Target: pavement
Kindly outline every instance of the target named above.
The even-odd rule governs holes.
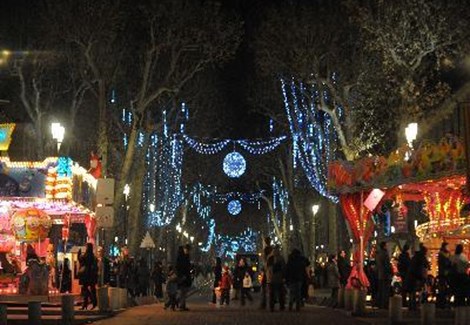
[[[290,311],[279,311],[278,308],[273,312],[258,309],[259,303],[259,294],[254,294],[255,299],[252,303],[248,302],[246,306],[240,306],[239,301],[232,301],[229,307],[217,307],[208,303],[208,296],[193,296],[187,302],[187,307],[191,310],[186,312],[178,311],[164,310],[162,303],[131,308],[111,318],[91,323],[97,325],[148,325],[152,324],[173,325],[207,325],[211,324],[224,325],[248,325],[252,324],[259,325],[269,324],[276,325],[331,324],[345,324],[352,325],[367,324],[366,322],[353,318],[344,312],[324,307],[311,305],[306,305],[300,312]]]

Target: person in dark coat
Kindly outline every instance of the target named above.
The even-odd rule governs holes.
[[[235,291],[235,295],[233,299],[231,300],[237,300],[239,296],[240,297],[241,297],[241,293],[243,286],[243,280],[246,272],[248,272],[248,268],[246,264],[246,262],[244,258],[240,258],[237,265],[236,266],[233,273],[233,287]],[[243,299],[242,304],[243,305],[244,304],[244,300]]]
[[[411,263],[410,250],[409,244],[405,244],[402,251],[399,256],[398,259],[398,266],[397,264],[398,271],[402,281],[401,296],[402,294],[402,302],[403,306],[407,306],[407,291],[405,290],[404,283],[406,277]]]
[[[337,260],[337,264],[340,276],[340,282],[343,289],[346,285],[351,271],[350,263],[346,256],[346,252],[343,250],[341,250],[338,255]]]
[[[72,285],[71,272],[69,260],[68,258],[65,258],[62,267],[60,271],[60,275],[61,279],[60,284],[60,293],[70,293],[71,291]]]
[[[378,282],[377,305],[380,308],[384,309],[388,309],[391,285],[392,273],[390,258],[387,249],[387,242],[381,242],[376,256],[377,272]]]
[[[148,293],[148,289],[150,286],[150,273],[147,262],[143,257],[139,261],[137,268],[137,296],[146,296]]]
[[[162,299],[163,299],[163,285],[165,282],[165,277],[163,271],[162,263],[159,261],[157,261],[154,266],[151,277],[154,283],[155,291],[154,289],[154,294],[157,299],[157,300]]]
[[[327,282],[332,291],[331,292],[332,307],[335,308],[337,304],[338,298],[338,291],[341,284],[341,277],[338,266],[337,261],[337,259],[335,255],[330,255],[329,260],[329,262],[327,266]]]
[[[98,267],[97,260],[93,252],[93,243],[87,243],[86,248],[85,254],[82,254],[81,249],[78,253],[78,258],[80,266],[79,273],[79,282],[82,286],[82,293],[83,299],[82,310],[88,309],[87,308],[91,299],[92,307],[93,310],[97,305],[96,285],[98,280]]]
[[[293,249],[291,253],[288,258],[288,261],[286,265],[285,279],[289,289],[289,310],[293,309],[294,302],[295,304],[296,311],[299,311],[302,304],[302,298],[301,289],[302,285],[306,278],[306,267],[307,267],[305,259],[301,254],[301,252],[297,249]]]
[[[216,260],[215,266],[213,267],[214,279],[213,287],[212,302],[214,304],[216,304],[216,297],[215,288],[217,288],[218,287],[222,277],[222,262],[220,257],[217,257]]]
[[[262,258],[263,268],[262,270],[263,274],[261,284],[261,300],[260,309],[265,309],[267,305],[268,289],[268,280],[267,263],[268,259],[272,252],[273,248],[271,245],[271,241],[270,237],[265,237],[264,240],[264,247],[262,253]]]
[[[416,293],[423,289],[427,279],[427,272],[429,268],[429,263],[427,259],[427,249],[424,245],[420,245],[420,250],[415,254],[411,260],[410,267],[405,281],[405,285],[406,289],[409,294],[410,298],[409,303],[409,310],[417,310],[417,302]]]
[[[448,244],[447,242],[443,242],[439,251],[438,258],[438,272],[437,283],[438,291],[436,299],[436,307],[441,308],[446,308],[449,304],[448,297],[450,292],[449,291],[449,283],[448,278],[450,274],[451,266],[450,253],[447,248]]]
[[[275,303],[279,302],[280,306],[280,310],[285,310],[284,274],[285,276],[285,261],[280,252],[280,247],[276,245],[273,249],[272,253],[269,257],[267,263],[267,282],[269,290],[269,302],[270,310],[274,312]]]
[[[98,286],[101,287],[108,285],[110,281],[110,262],[109,258],[105,256],[104,251],[102,247],[98,247],[97,251],[98,271]]]
[[[183,246],[179,247],[177,258],[175,267],[178,278],[178,287],[180,292],[180,296],[179,307],[181,311],[186,311],[190,310],[186,306],[186,295],[190,288],[192,283],[191,272],[191,265],[189,253],[190,251],[190,244]]]

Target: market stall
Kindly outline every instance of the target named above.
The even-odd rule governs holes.
[[[83,245],[88,241],[94,242],[96,223],[93,210],[97,180],[84,169],[67,157],[50,157],[41,162],[13,162],[7,157],[0,157],[0,295],[21,293],[26,294],[46,295],[59,292],[61,279],[60,274],[65,258],[69,259],[73,277],[76,273],[74,269],[72,247]],[[37,265],[32,265],[29,260],[37,260]]]
[[[428,216],[428,221],[415,226],[415,231],[420,240],[430,249],[434,274],[436,270],[436,251],[444,240],[449,242],[451,250],[458,242],[469,245],[470,237],[470,220],[467,215],[462,215],[461,210],[467,200],[465,193],[466,178],[465,169],[465,157],[464,146],[459,139],[449,136],[436,144],[429,142],[424,142],[415,150],[407,146],[400,148],[388,156],[372,156],[353,162],[335,161],[329,167],[329,189],[340,196],[340,203],[350,229],[353,240],[357,243],[356,247],[361,247],[360,241],[367,242],[374,230],[373,213],[380,210],[385,202],[391,202],[390,206],[395,210],[394,229],[402,226],[407,227],[408,210],[406,202],[423,202],[423,212]],[[363,204],[373,189],[380,189],[383,194],[372,208],[368,208]],[[356,254],[356,262],[363,261],[364,249],[357,249]]]

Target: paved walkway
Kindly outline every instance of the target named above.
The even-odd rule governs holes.
[[[366,323],[348,316],[343,312],[327,308],[308,305],[299,312],[279,311],[272,312],[257,309],[258,304],[256,301],[251,305],[241,307],[237,302],[233,303],[228,307],[219,308],[207,303],[207,299],[200,297],[194,297],[188,301],[188,306],[191,311],[184,312],[167,310],[163,310],[162,304],[134,307],[112,318],[91,323],[97,325],[148,325],[153,324],[176,325],[207,325],[211,324],[224,325],[249,325],[253,324],[260,325],[273,325],[336,324],[334,325],[344,324],[353,325]]]

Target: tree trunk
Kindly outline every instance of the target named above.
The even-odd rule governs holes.
[[[109,144],[107,128],[108,123],[107,108],[107,99],[106,86],[103,80],[99,82],[98,97],[99,120],[98,135],[98,153],[101,158],[102,168],[102,172],[103,176],[107,176],[108,152]]]
[[[329,230],[328,251],[333,254],[337,252],[338,250],[338,246],[337,225],[337,205],[325,198],[323,199],[328,202],[326,202],[328,209]]]
[[[139,249],[140,242],[143,237],[145,228],[143,223],[144,219],[141,209],[142,205],[143,181],[145,175],[146,169],[146,163],[144,158],[140,156],[136,163],[136,172],[131,187],[130,206],[128,218],[128,227],[129,231],[128,240],[129,250],[131,255],[135,255]]]

